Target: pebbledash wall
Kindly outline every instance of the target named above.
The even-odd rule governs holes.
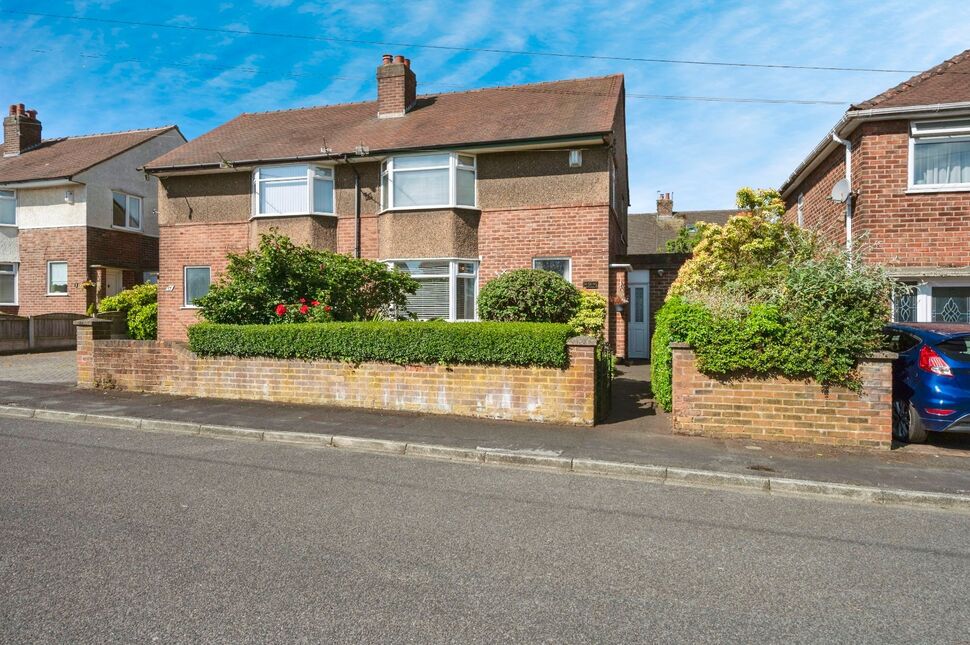
[[[567,369],[481,365],[398,365],[386,363],[349,363],[325,360],[309,361],[262,358],[200,357],[191,352],[183,342],[110,340],[110,322],[97,319],[78,320],[78,386],[84,388],[106,388],[189,396],[397,410],[592,426],[595,414],[595,340],[582,336],[568,341],[569,365]]]
[[[862,382],[861,393],[842,387],[823,388],[815,382],[793,380],[781,377],[717,379],[698,372],[694,352],[687,345],[673,344],[673,425],[675,433],[716,437],[863,447],[890,448],[892,441],[892,361],[896,354],[881,352],[860,363],[859,370]]]

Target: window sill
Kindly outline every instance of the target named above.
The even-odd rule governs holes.
[[[970,192],[970,184],[958,184],[960,185],[944,186],[929,186],[925,187],[919,186],[911,186],[906,189],[906,194],[928,194],[941,193],[964,192]]]
[[[138,229],[122,226],[112,225],[112,230],[117,230],[136,233],[141,233],[143,229],[139,228]]]
[[[481,212],[481,208],[475,206],[453,205],[440,205],[438,206],[401,207],[383,209],[377,214],[381,214],[397,212],[420,211],[456,210],[463,210]]]
[[[201,307],[195,306],[186,306],[184,305],[180,307],[180,310],[193,310],[197,311],[201,309]]]
[[[14,229],[18,228],[18,224],[8,224],[0,223],[0,228],[14,228]]]
[[[278,219],[285,218],[308,217],[323,217],[338,218],[339,216],[335,213],[292,213],[288,214],[255,214],[251,215],[250,220],[263,219]]]
[[[67,293],[49,293],[45,294],[48,297],[67,297],[70,295]]]

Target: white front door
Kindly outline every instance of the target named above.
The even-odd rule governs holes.
[[[649,273],[645,271],[631,272],[631,281],[629,285],[630,297],[629,305],[630,309],[628,321],[628,357],[633,358],[649,358],[650,352],[649,286]],[[633,274],[643,274],[635,276],[635,283]]]
[[[123,271],[119,269],[109,269],[106,270],[106,283],[105,288],[106,296],[112,296],[120,293],[123,289]]]

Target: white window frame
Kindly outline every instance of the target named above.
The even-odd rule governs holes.
[[[449,307],[448,322],[475,322],[479,320],[477,307],[480,288],[480,260],[468,258],[399,258],[395,259],[383,260],[391,270],[396,270],[393,264],[404,262],[449,262],[449,270],[447,276],[442,274],[421,276],[408,274],[417,281],[424,279],[438,279],[448,276],[449,282]],[[457,319],[457,283],[459,277],[473,277],[475,286],[473,304],[473,318]],[[459,264],[471,263],[475,265],[475,274],[462,273],[458,271]]]
[[[15,228],[18,226],[17,207],[17,195],[16,190],[0,189],[0,200],[7,201],[12,201],[14,205],[14,219],[13,223],[6,223],[0,222],[0,227],[10,227]],[[2,193],[10,193],[10,196],[4,195]]]
[[[117,190],[111,190],[112,220],[112,228],[123,230],[136,231],[141,231],[143,227],[145,213],[144,212],[144,202],[142,197],[137,196]],[[114,199],[115,195],[123,196],[126,198],[125,203],[125,226],[120,226],[114,223]],[[132,200],[136,200],[139,204],[139,220],[137,228],[130,226],[131,214],[131,207],[130,205]]]
[[[15,262],[0,262],[0,275],[13,275],[14,279],[14,298],[12,302],[4,302],[0,301],[0,306],[19,306],[19,264]],[[7,270],[2,267],[8,266],[12,266],[12,270]]]
[[[565,261],[567,264],[566,274],[563,278],[568,282],[572,282],[571,272],[572,266],[571,257],[559,256],[544,256],[540,257],[534,257],[532,260],[532,269],[539,269],[537,263],[541,261]]]
[[[67,291],[63,292],[52,292],[51,289],[52,284],[51,275],[51,271],[52,265],[59,264],[64,264],[66,273],[65,284],[65,288],[69,290],[69,264],[67,261],[59,260],[53,260],[46,263],[47,270],[46,275],[46,296],[63,297],[70,295]]]
[[[957,192],[970,191],[970,182],[938,184],[915,184],[915,148],[918,141],[937,142],[957,142],[970,141],[970,119],[963,118],[946,121],[939,120],[927,121],[915,121],[910,124],[907,177],[907,192],[912,193]],[[959,124],[947,127],[946,123]],[[939,127],[925,127],[932,125]]]
[[[803,228],[804,224],[804,194],[799,193],[797,200],[796,211],[797,221],[797,225]]]
[[[336,176],[335,166],[327,164],[282,164],[278,165],[266,165],[255,168],[252,175],[252,191],[251,218],[263,218],[311,215],[336,216]],[[307,212],[269,213],[260,213],[260,192],[263,184],[268,183],[297,180],[302,178],[306,183]],[[330,180],[332,188],[331,205],[332,203],[332,212],[314,211],[315,201],[314,196],[315,184],[314,179],[319,171],[327,171],[330,177],[320,176],[321,178]],[[261,178],[261,169],[283,169],[285,168],[304,169],[304,173],[294,172],[293,176],[265,178]]]
[[[382,212],[389,211],[423,210],[438,208],[451,208],[478,209],[477,155],[461,152],[428,151],[424,152],[389,157],[382,162],[380,179],[381,189],[380,202]],[[394,159],[428,155],[445,154],[449,155],[449,198],[448,203],[398,207],[393,204],[394,188],[394,174],[425,170],[441,170],[444,166],[433,166],[411,167],[404,169],[394,169]],[[462,204],[457,204],[457,185],[459,169],[464,170],[471,170],[474,174],[474,196],[472,205]],[[460,164],[459,157],[469,157],[473,160],[472,165]]]
[[[212,281],[212,270],[210,265],[185,265],[183,268],[183,302],[182,309],[200,309],[200,307],[188,301],[187,278],[188,269],[207,269],[209,272],[209,283],[211,289]]]

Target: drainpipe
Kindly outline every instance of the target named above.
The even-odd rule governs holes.
[[[853,194],[851,168],[852,164],[852,144],[850,140],[840,138],[833,130],[832,137],[833,141],[845,147],[845,177],[849,187],[849,192],[845,204],[846,249],[850,254],[852,250],[852,227],[853,205]]]
[[[343,159],[353,172],[355,177],[354,188],[355,227],[355,243],[354,258],[361,258],[361,221],[360,176],[358,171],[350,161],[348,155],[344,155]]]

